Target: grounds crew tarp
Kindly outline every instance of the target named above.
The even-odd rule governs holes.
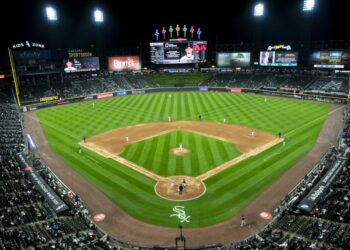
[[[60,213],[65,211],[69,208],[42,178],[39,173],[29,168],[26,172],[26,173],[29,178],[34,184],[40,193],[42,194],[49,205],[56,213]],[[17,154],[17,158],[22,168],[26,168],[31,166],[30,165],[26,159],[22,154]]]
[[[344,166],[345,162],[344,160],[338,160],[327,172],[322,178],[314,187],[304,199],[299,203],[297,207],[302,210],[305,211],[309,212],[315,207],[317,203],[323,195],[323,194],[329,187],[334,180],[338,175],[343,166]]]

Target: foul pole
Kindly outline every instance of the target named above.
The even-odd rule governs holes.
[[[15,89],[16,97],[18,106],[20,109],[21,105],[19,95],[19,90],[17,78],[15,67],[14,63],[13,56],[12,52],[10,48],[8,48],[8,53],[10,61],[12,74],[13,78],[14,85]]]

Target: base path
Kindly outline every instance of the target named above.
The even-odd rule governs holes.
[[[230,125],[221,123],[207,122],[179,121],[181,122],[174,122],[150,123],[115,129],[87,138],[85,142],[81,141],[80,145],[105,157],[111,158],[124,165],[148,177],[157,181],[155,188],[155,193],[164,199],[182,201],[195,199],[203,195],[206,189],[203,181],[220,172],[250,157],[258,154],[283,141],[283,139],[264,132],[236,125]],[[145,140],[177,130],[185,130],[235,144],[238,150],[242,152],[243,154],[212,169],[196,177],[187,177],[189,182],[185,191],[180,193],[178,190],[181,181],[176,181],[177,177],[171,177],[165,178],[143,167],[120,156],[119,155],[129,143]],[[169,153],[180,157],[192,152],[188,149],[182,147],[169,149]]]
[[[128,241],[134,244],[143,246],[166,245],[174,245],[174,240],[179,234],[178,228],[169,228],[148,224],[134,219],[121,209],[95,187],[90,184],[87,180],[76,172],[58,156],[52,152],[48,145],[42,129],[36,117],[35,112],[24,113],[24,123],[26,132],[30,134],[36,144],[38,154],[63,182],[75,192],[85,203],[92,216],[99,214],[105,214],[105,219],[97,223],[104,231],[117,239]],[[228,243],[234,241],[241,240],[255,233],[263,227],[268,221],[260,217],[261,212],[272,214],[274,210],[279,203],[286,195],[315,165],[329,148],[331,146],[336,144],[336,139],[341,125],[343,109],[338,109],[341,105],[333,105],[333,111],[330,112],[317,141],[313,149],[303,158],[287,171],[255,200],[249,205],[241,211],[245,215],[246,221],[246,227],[240,227],[241,213],[229,220],[209,227],[194,229],[183,228],[183,232],[186,238],[187,246],[196,246],[217,243]]]
[[[174,131],[182,130],[192,132],[235,144],[238,150],[243,153],[249,152],[268,143],[276,138],[276,136],[255,129],[234,125],[212,122],[179,121],[177,122],[164,122],[140,124],[123,128],[118,128],[96,135],[86,139],[84,146],[90,148],[94,148],[102,154],[106,152],[106,158],[110,155],[117,155],[121,153],[127,144],[144,140],[162,135]],[[254,136],[250,136],[252,131],[254,131]]]

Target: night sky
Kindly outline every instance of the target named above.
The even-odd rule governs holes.
[[[87,48],[92,44],[103,47],[112,48],[141,46],[155,40],[153,35],[156,28],[160,29],[164,26],[179,24],[193,25],[202,29],[202,38],[213,43],[251,43],[257,40],[257,29],[260,33],[259,39],[263,42],[276,44],[280,42],[297,41],[306,39],[315,40],[344,40],[349,39],[350,35],[349,29],[350,17],[345,1],[331,0],[316,0],[316,8],[312,14],[301,13],[302,1],[265,0],[266,17],[257,19],[252,16],[253,6],[257,1],[245,0],[231,1],[234,7],[228,6],[222,1],[213,1],[212,5],[197,1],[165,1],[159,2],[145,1],[148,7],[139,6],[136,1],[91,1],[87,0],[55,1],[33,0],[35,1],[9,1],[6,8],[2,8],[1,22],[2,32],[1,45],[2,51],[11,44],[27,40],[41,42],[52,48]],[[44,7],[49,3],[57,9],[59,21],[55,23],[49,23],[45,18]],[[105,23],[101,25],[94,24],[92,18],[92,11],[96,6],[105,12]],[[5,16],[4,11],[12,15],[11,19]]]

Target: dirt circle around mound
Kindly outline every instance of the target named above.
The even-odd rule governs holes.
[[[176,201],[186,201],[196,199],[204,195],[206,191],[206,187],[204,183],[200,180],[194,177],[184,176],[172,176],[170,177],[166,177],[160,180],[156,183],[154,188],[157,195],[167,200]],[[182,184],[184,188],[181,194],[178,187]]]
[[[187,155],[191,153],[191,150],[186,148],[173,148],[169,150],[169,152],[171,155],[178,156],[183,156]]]

